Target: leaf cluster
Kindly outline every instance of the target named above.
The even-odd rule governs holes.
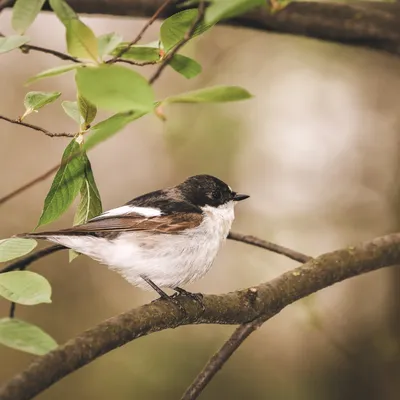
[[[217,86],[203,88],[158,99],[153,88],[146,77],[136,70],[119,64],[167,66],[187,79],[196,78],[202,71],[202,66],[195,60],[178,52],[184,42],[203,35],[222,19],[234,16],[259,6],[266,6],[262,0],[211,0],[204,16],[199,8],[190,8],[179,12],[166,19],[161,25],[158,40],[151,43],[141,44],[125,41],[120,34],[113,32],[98,36],[79,17],[65,0],[49,0],[50,7],[65,29],[65,47],[72,62],[39,72],[27,81],[28,85],[60,74],[75,73],[76,100],[62,100],[61,106],[64,111],[76,124],[76,132],[63,153],[60,165],[45,199],[42,212],[36,228],[54,221],[67,211],[76,198],[80,197],[73,223],[82,224],[102,213],[102,202],[87,151],[116,134],[129,124],[149,114],[164,119],[164,107],[179,103],[216,103],[237,101],[251,98],[249,91],[237,86]],[[0,295],[11,302],[26,305],[33,305],[51,302],[51,287],[47,280],[38,274],[27,271],[15,271],[0,274]],[[2,318],[0,322],[0,344],[36,354],[43,354],[53,349],[57,344],[50,336],[34,325],[12,318]],[[15,34],[0,38],[0,54],[19,49],[25,52],[29,47],[30,37],[25,34],[42,9],[45,0],[17,0],[13,8],[12,24]],[[18,120],[22,121],[62,97],[60,90],[49,92],[30,91],[26,95],[24,101],[25,110]],[[24,255],[33,250],[37,244],[34,240],[12,238],[0,240],[0,262],[5,262]],[[98,108],[113,114],[104,120],[96,121]],[[186,2],[196,7],[199,1]],[[70,252],[70,260],[76,257],[76,253]]]

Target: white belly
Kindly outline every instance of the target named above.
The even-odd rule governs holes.
[[[201,224],[197,227],[189,230],[182,234],[149,234],[145,232],[129,232],[121,234],[118,238],[111,240],[86,236],[54,237],[53,241],[62,244],[99,261],[119,273],[131,283],[146,289],[151,289],[148,285],[140,276],[144,276],[153,281],[157,286],[173,288],[192,282],[202,277],[211,267],[221,245],[227,237],[234,218],[233,201],[217,209],[209,207],[203,208],[206,216]]]

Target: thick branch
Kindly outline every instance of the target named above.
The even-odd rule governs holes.
[[[201,312],[196,303],[187,298],[181,298],[182,304],[188,312],[186,316],[181,315],[179,309],[170,303],[160,300],[126,312],[107,320],[92,328],[46,355],[37,359],[24,371],[13,378],[0,389],[0,399],[5,400],[28,400],[64,377],[102,355],[135,339],[154,332],[183,325],[204,323],[211,324],[244,324],[260,317],[264,321],[279,313],[283,308],[297,300],[340,281],[380,268],[400,263],[400,233],[384,236],[362,244],[322,255],[289,272],[285,273],[271,281],[252,288],[222,295],[204,295],[205,313]]]
[[[320,2],[294,2],[272,16],[267,9],[257,10],[223,23],[267,31],[296,35],[361,46],[386,51],[396,55],[400,55],[400,3],[364,2],[353,2],[349,4]],[[104,0],[100,2],[96,0],[68,0],[69,4],[78,12],[87,13],[117,15],[149,18],[161,6],[164,0]],[[164,18],[182,9],[175,6],[168,6],[158,17]]]

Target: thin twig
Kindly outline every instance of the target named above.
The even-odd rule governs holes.
[[[120,58],[119,58],[115,60],[115,62],[126,63],[132,65],[139,66],[154,65],[158,63],[160,61],[148,61],[140,62],[126,59]]]
[[[0,270],[0,274],[3,273],[12,271],[17,270],[25,269],[32,263],[44,257],[54,253],[61,250],[66,249],[66,247],[59,245],[54,245],[47,248],[38,251],[28,256],[9,265]]]
[[[41,132],[50,137],[68,137],[72,138],[77,134],[69,133],[53,133],[41,127],[32,124],[26,123],[22,121],[11,119],[7,117],[0,115],[0,119],[4,120],[11,123],[27,127]]]
[[[59,245],[53,245],[28,256],[18,261],[11,264],[0,270],[0,274],[17,270],[23,271],[32,263],[44,257],[54,253],[61,250],[66,249],[66,247]],[[11,301],[9,314],[9,318],[14,318],[16,309],[16,303]]]
[[[64,53],[54,50],[38,46],[25,44],[20,47],[23,53],[28,54],[30,50],[36,51],[44,53],[53,55],[63,60],[66,60],[71,61],[75,63],[83,63],[79,59]]]
[[[19,47],[24,54],[28,54],[30,50],[36,51],[44,53],[53,55],[63,60],[66,60],[71,61],[75,63],[82,63],[82,61],[77,58],[61,52],[39,46],[32,45],[28,44],[24,44]],[[5,37],[5,35],[4,34],[0,32],[0,37]],[[0,12],[1,10],[1,0],[0,1]]]
[[[181,400],[193,400],[197,398],[208,384],[222,367],[248,336],[256,330],[258,326],[252,322],[250,323],[242,324],[236,329],[232,335],[224,344],[217,353],[215,353],[185,392],[181,398]]]
[[[230,232],[227,238],[237,241],[245,243],[259,247],[279,254],[284,255],[289,258],[302,263],[309,261],[312,257],[309,256],[296,251],[261,239],[254,236],[249,235],[245,235],[235,232]]]
[[[17,303],[13,302],[10,303],[9,318],[13,318],[15,317],[16,307]],[[26,267],[23,265],[18,268],[21,271],[23,271]],[[1,270],[0,272],[1,274]]]
[[[135,39],[134,39],[118,52],[115,57],[108,61],[107,63],[114,63],[118,61],[118,59],[122,57],[129,49],[140,41],[143,35],[146,31],[155,21],[160,15],[165,8],[171,3],[175,1],[176,0],[166,0],[156,11],[143,27],[136,37]]]
[[[33,186],[37,183],[42,181],[49,177],[50,176],[55,172],[57,171],[61,164],[57,164],[57,165],[53,167],[44,173],[25,184],[12,192],[9,193],[1,198],[0,199],[0,205],[4,204],[4,203]]]
[[[204,16],[205,10],[205,1],[201,0],[198,7],[198,14],[196,19],[188,31],[185,35],[183,40],[182,40],[173,48],[171,52],[164,57],[163,61],[152,77],[149,79],[149,83],[152,84],[158,79],[162,72],[167,66],[171,60],[174,55],[191,39],[195,31],[202,21]]]
[[[61,167],[67,165],[71,161],[82,154],[80,150],[73,154],[65,160],[58,164],[53,167],[44,173],[25,184],[17,189],[1,198],[0,199],[0,205],[1,205],[17,195],[28,189],[37,183],[45,179],[55,172]],[[80,170],[75,172],[71,178],[73,179],[81,172]]]
[[[16,303],[15,302],[11,302],[10,307],[9,314],[9,318],[14,318],[15,314],[16,307]]]
[[[16,270],[24,271],[30,264],[37,260],[60,250],[66,249],[66,247],[59,245],[54,245],[39,251],[20,260],[9,265],[1,270],[0,269],[0,273],[10,272]],[[14,318],[16,310],[16,303],[11,301],[9,313],[9,318]]]

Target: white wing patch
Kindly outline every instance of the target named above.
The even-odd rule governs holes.
[[[162,214],[161,210],[156,208],[147,207],[143,207],[127,206],[130,208],[130,212],[133,212],[142,215],[146,217],[152,217],[161,216]]]
[[[125,205],[105,212],[94,218],[90,220],[93,221],[101,218],[108,217],[121,216],[126,214],[135,213],[142,216],[147,217],[152,217],[161,216],[162,214],[160,210],[155,208],[145,207],[137,207],[133,206]]]

